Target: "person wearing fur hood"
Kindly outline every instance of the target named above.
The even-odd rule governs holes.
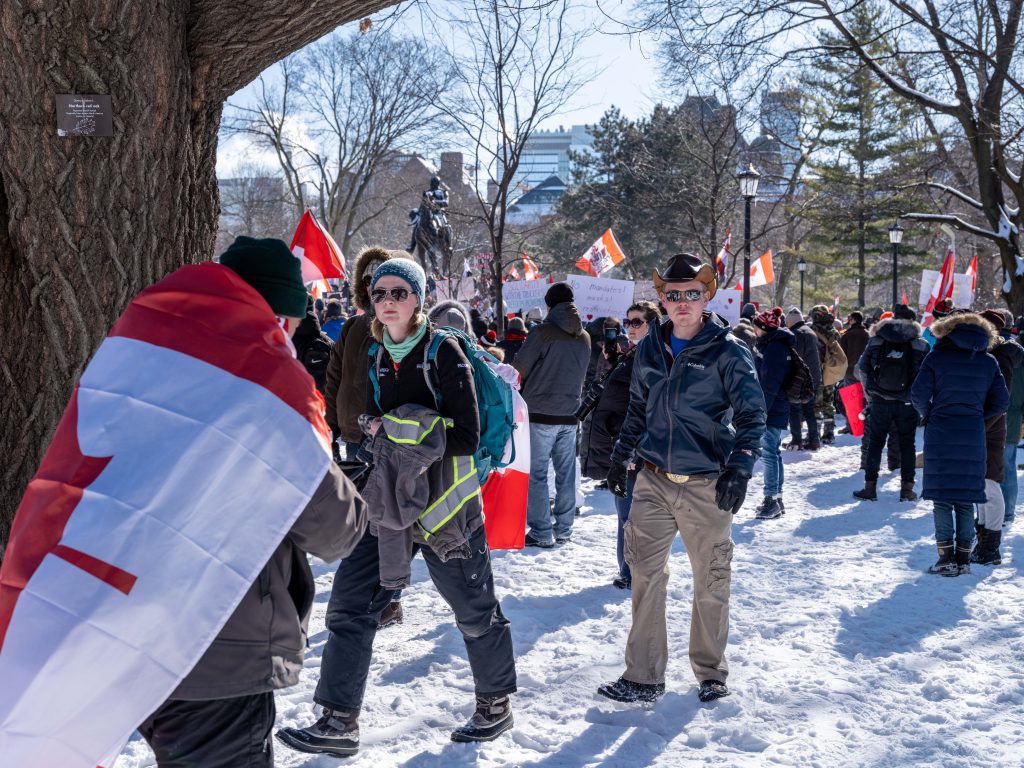
[[[974,537],[974,505],[986,502],[985,481],[987,465],[986,424],[1007,410],[1009,395],[997,361],[989,352],[999,341],[997,331],[987,320],[974,313],[960,312],[934,322],[930,327],[937,343],[926,357],[911,390],[911,400],[925,425],[923,498],[932,500],[939,560],[928,571],[950,577],[969,572],[969,558]]]
[[[855,369],[856,376],[862,383],[868,405],[863,441],[864,453],[865,487],[853,494],[857,498],[874,501],[877,497],[877,485],[883,448],[891,431],[895,431],[901,475],[900,501],[914,501],[917,497],[914,491],[917,415],[910,398],[911,387],[930,348],[922,337],[922,327],[916,322],[914,312],[904,304],[894,308],[894,316],[874,324],[870,329],[868,341]]]
[[[327,370],[325,387],[326,419],[335,439],[344,442],[348,459],[353,461],[363,436],[358,421],[359,415],[363,412],[369,383],[369,348],[373,341],[370,326],[375,313],[369,298],[369,281],[377,266],[396,256],[410,257],[403,251],[387,250],[376,245],[361,250],[350,283],[354,304],[364,312],[346,322],[333,349]]]

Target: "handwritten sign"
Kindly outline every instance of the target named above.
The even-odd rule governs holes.
[[[730,325],[734,326],[738,324],[742,305],[742,290],[732,289],[719,289],[713,298],[709,303],[707,309],[718,314],[724,318]]]
[[[567,281],[573,289],[576,305],[582,318],[586,322],[595,318],[610,316],[621,318],[625,317],[628,307],[633,303],[634,289],[633,281],[577,275],[568,275]]]
[[[111,100],[110,95],[84,94],[56,94],[57,135],[63,137],[108,137],[113,135]]]
[[[954,306],[960,308],[970,308],[973,302],[973,294],[971,288],[971,279],[969,275],[956,273],[954,277],[954,284],[952,298]],[[922,278],[919,296],[919,306],[922,310],[927,304],[932,290],[940,274],[938,271],[926,269],[922,271]]]
[[[527,281],[509,281],[504,283],[502,287],[503,300],[506,314],[520,311],[525,312],[535,307],[544,309],[545,305],[544,297],[550,286],[545,280],[531,280]]]

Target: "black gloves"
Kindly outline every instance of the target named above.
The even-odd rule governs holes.
[[[745,498],[748,482],[750,478],[750,472],[733,468],[726,468],[719,476],[716,486],[716,504],[722,511],[730,511],[734,516],[740,508]],[[609,475],[609,487],[611,487],[611,475]]]
[[[608,472],[606,480],[609,489],[613,495],[623,498],[627,496],[627,467],[623,464],[613,463]]]

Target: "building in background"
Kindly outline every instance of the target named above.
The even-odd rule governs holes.
[[[553,175],[565,180],[571,179],[572,165],[569,153],[591,152],[593,147],[593,138],[587,125],[574,125],[567,130],[561,126],[556,130],[539,130],[534,132],[526,142],[520,157],[520,161],[510,189],[510,197],[517,197],[530,191],[544,183]]]
[[[545,218],[553,216],[556,212],[558,200],[566,193],[567,186],[558,175],[551,175],[542,182],[517,198],[510,204],[507,210],[506,220],[508,224],[517,227],[532,227],[541,224]]]

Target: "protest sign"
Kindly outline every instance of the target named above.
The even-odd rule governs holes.
[[[708,305],[707,309],[718,314],[726,320],[730,325],[734,326],[738,324],[742,305],[742,290],[734,289],[719,289]]]
[[[534,307],[545,309],[544,296],[551,285],[542,280],[524,280],[522,281],[506,281],[502,287],[502,296],[506,313],[512,313],[520,311],[525,312]]]
[[[970,308],[973,302],[973,293],[971,289],[971,275],[956,273],[954,277],[952,300],[955,307],[964,308]],[[919,296],[919,307],[926,307],[931,291],[939,276],[939,271],[926,269],[922,271],[921,286]]]
[[[576,305],[584,322],[600,317],[612,316],[618,318],[624,318],[629,306],[633,303],[634,289],[633,281],[577,275],[568,275],[567,281],[573,289]]]

